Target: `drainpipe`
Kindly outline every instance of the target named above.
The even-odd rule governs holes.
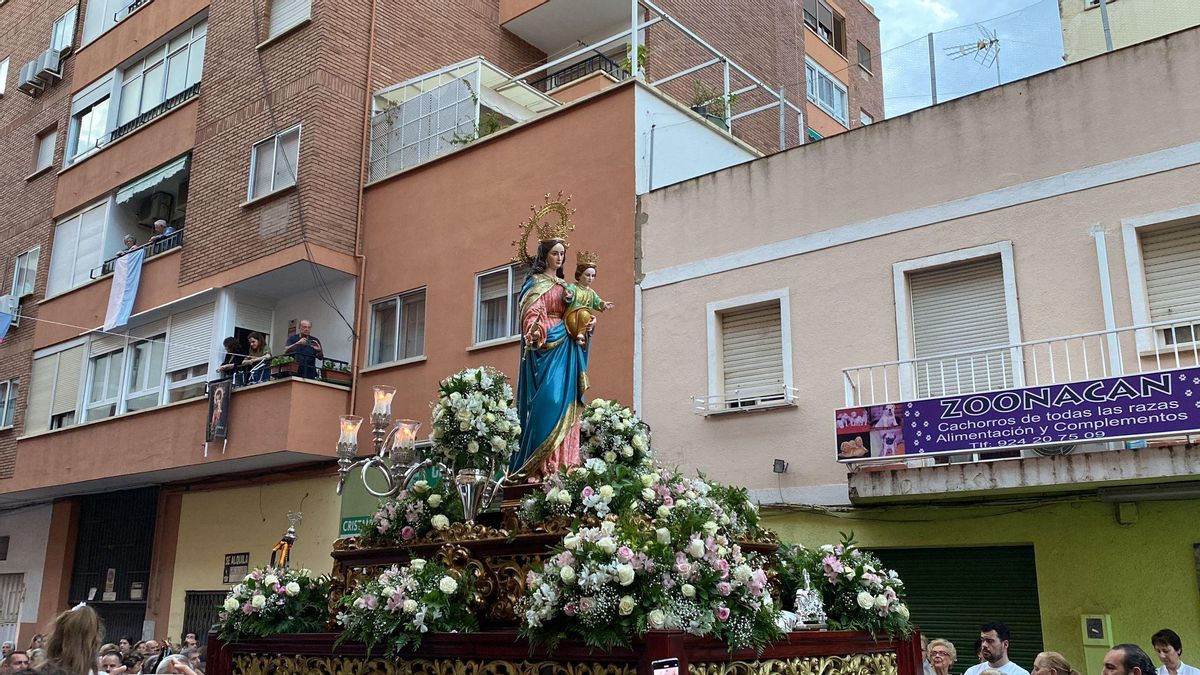
[[[353,340],[351,359],[352,375],[350,393],[350,405],[349,412],[353,414],[356,403],[357,386],[359,379],[358,370],[363,331],[359,329],[362,319],[365,290],[364,284],[367,261],[362,249],[362,234],[364,215],[365,192],[364,187],[366,182],[370,142],[370,123],[373,105],[372,68],[376,39],[376,22],[377,0],[371,0],[370,7],[368,46],[364,83],[365,101],[362,126],[362,146],[360,152],[360,169],[355,228],[355,248],[354,257],[358,262],[359,272],[356,281]]]
[[[1099,0],[1100,11],[1106,47],[1106,52],[1112,52],[1114,49],[1111,33],[1108,11],[1107,4],[1107,0]]]

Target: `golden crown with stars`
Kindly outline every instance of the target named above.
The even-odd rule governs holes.
[[[587,251],[580,251],[577,255],[577,267],[582,268],[592,267],[593,268],[598,268],[598,253]]]
[[[535,258],[528,253],[528,240],[535,232],[539,242],[560,242],[567,246],[566,238],[575,226],[569,221],[575,210],[569,207],[571,196],[564,197],[561,190],[553,200],[548,192],[544,197],[543,206],[532,205],[533,216],[517,226],[523,231],[520,239],[512,244],[518,249],[513,261],[531,265]]]

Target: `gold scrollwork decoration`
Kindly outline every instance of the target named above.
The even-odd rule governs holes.
[[[751,661],[705,662],[689,664],[689,674],[694,675],[897,675],[896,653],[877,653],[797,658],[767,659]]]
[[[248,654],[238,654],[233,657],[233,675],[637,675],[636,663],[569,662],[563,661],[512,661],[485,659],[369,658],[343,657],[315,657]]]

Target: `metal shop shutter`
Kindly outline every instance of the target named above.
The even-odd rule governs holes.
[[[741,308],[721,313],[722,351],[725,396],[727,402],[740,398],[751,397],[755,398],[772,394],[783,395],[784,371],[780,308],[778,300],[746,308]]]
[[[1151,322],[1178,320],[1200,315],[1200,222],[1192,222],[1149,230],[1140,234]]]
[[[909,284],[916,374],[919,397],[940,396],[1008,387],[1012,385],[1012,364],[1008,350],[939,360],[930,358],[944,354],[1009,346],[1009,340],[1002,261],[996,256],[908,274]]]
[[[912,619],[926,637],[950,639],[959,654],[952,671],[961,672],[976,662],[971,650],[981,624],[990,621],[1001,621],[1008,625],[1012,635],[1009,654],[1011,660],[1028,670],[1043,644],[1034,547],[1026,546],[887,549],[872,549],[886,566],[896,570],[905,584]]]

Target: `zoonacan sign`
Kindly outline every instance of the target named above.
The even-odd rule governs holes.
[[[836,411],[837,460],[845,462],[896,456],[935,455],[969,451],[1026,448],[1105,440],[1121,440],[1200,432],[1200,367],[1101,379],[841,409]]]

